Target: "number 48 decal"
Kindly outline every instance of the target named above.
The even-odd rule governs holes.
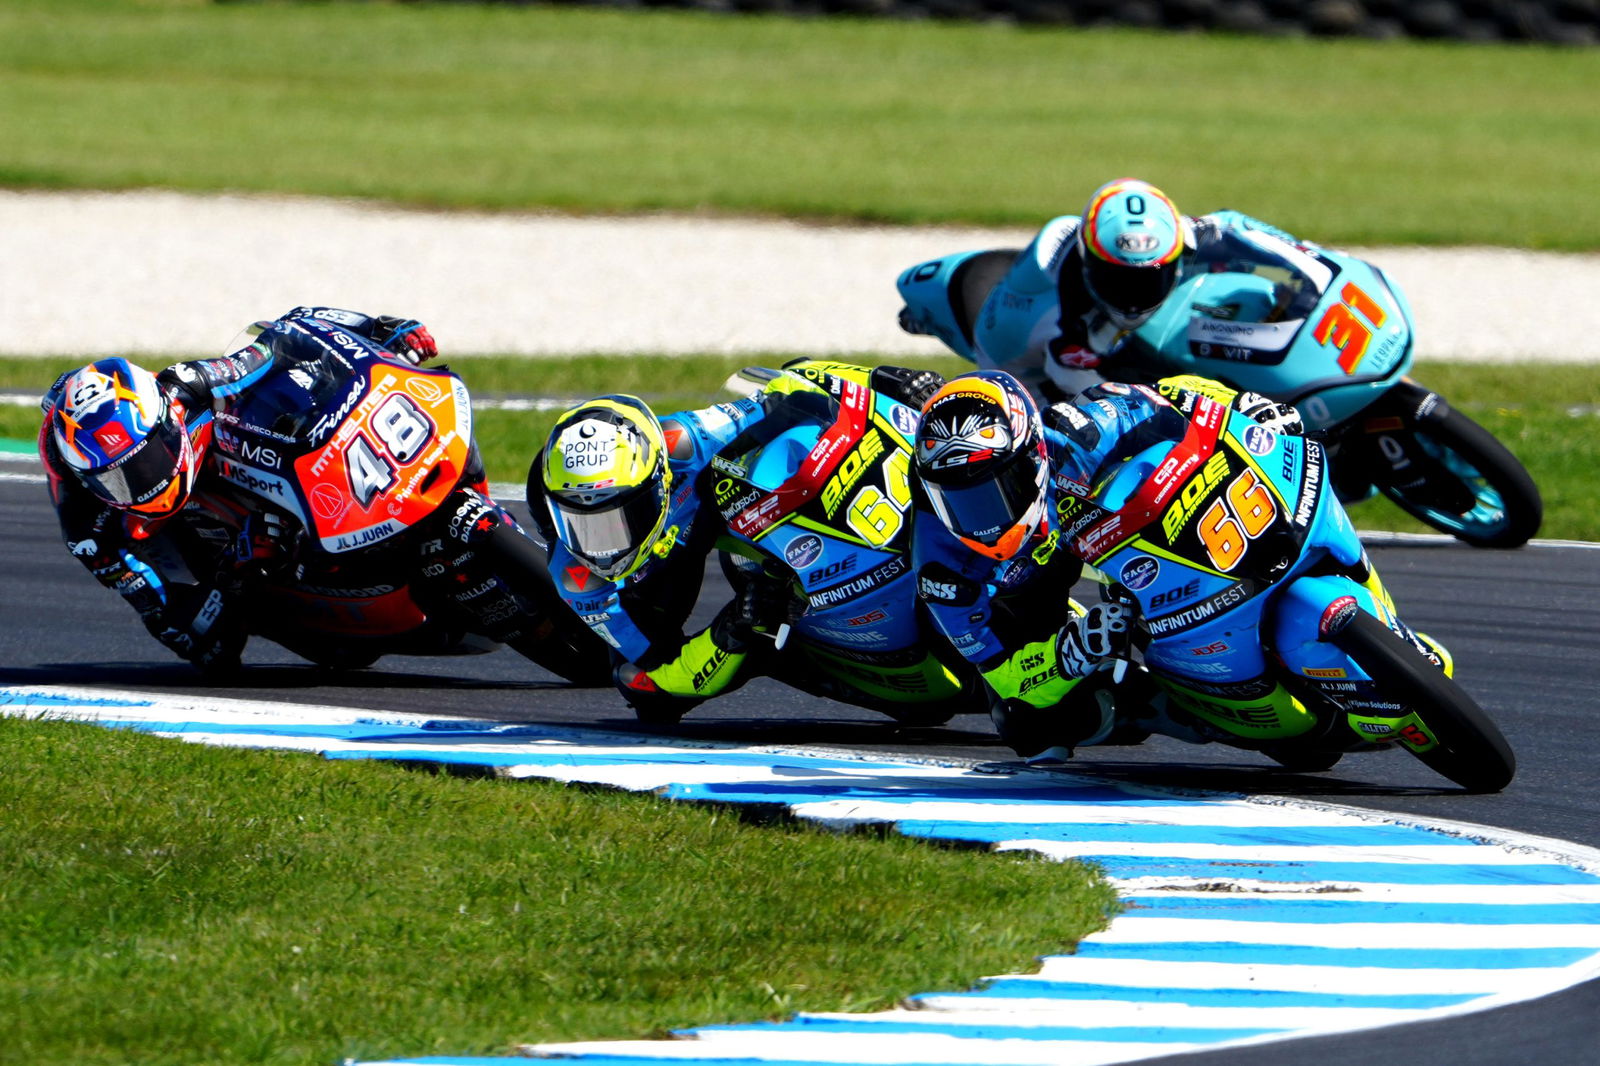
[[[344,458],[352,493],[363,508],[369,507],[374,498],[392,486],[397,479],[398,464],[405,464],[415,457],[433,437],[434,427],[418,407],[405,395],[397,393],[388,397],[377,409],[369,421],[369,426],[385,450],[379,452],[363,433],[358,433],[346,448]]]

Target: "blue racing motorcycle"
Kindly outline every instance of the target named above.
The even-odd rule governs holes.
[[[871,371],[848,364],[806,360],[784,370],[751,367],[742,372],[743,391],[764,390],[767,416],[711,460],[711,496],[727,530],[719,541],[724,570],[736,588],[748,580],[775,579],[789,587],[793,605],[761,667],[771,676],[803,691],[880,711],[905,724],[936,726],[958,713],[987,713],[987,701],[975,672],[936,631],[917,597],[911,564],[911,443],[918,411],[871,386]]]
[[[1322,431],[1332,462],[1331,479],[1341,501],[1352,503],[1381,492],[1418,520],[1474,546],[1508,548],[1522,545],[1537,532],[1542,520],[1541,494],[1521,462],[1483,427],[1407,376],[1413,361],[1414,329],[1412,312],[1400,288],[1374,265],[1339,251],[1290,241],[1270,228],[1246,227],[1198,254],[1177,289],[1144,325],[1119,339],[1100,371],[1121,381],[1150,383],[1180,373],[1206,377],[1298,407],[1308,427]],[[998,249],[959,253],[913,266],[898,278],[903,323],[913,332],[934,334],[960,356],[975,360],[979,323],[992,344],[1012,345],[1017,352],[1039,343],[1039,296],[1022,299],[999,287],[1021,250]]]
[[[1306,437],[1275,433],[1212,399],[1202,399],[1187,420],[1174,416],[1166,432],[1081,495],[1061,493],[1057,527],[1103,583],[1105,595],[1132,608],[1137,618],[1137,668],[1158,693],[1149,708],[1132,712],[1137,725],[1195,742],[1215,741],[1264,753],[1293,770],[1326,770],[1347,753],[1399,745],[1447,778],[1474,792],[1499,791],[1516,772],[1513,751],[1490,719],[1452,679],[1453,665],[1445,649],[1403,623],[1327,483],[1328,465],[1322,444]]]

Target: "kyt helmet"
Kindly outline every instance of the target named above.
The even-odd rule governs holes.
[[[557,538],[596,574],[612,580],[622,579],[642,566],[661,537],[667,516],[671,478],[664,435],[659,421],[642,400],[626,394],[594,398],[560,416],[548,439],[542,459],[544,493]]]
[[[200,457],[188,433],[181,404],[172,400],[150,372],[121,358],[106,358],[67,375],[48,414],[58,453],[88,489],[108,505],[152,517],[165,517],[182,508],[193,488]]]
[[[1120,330],[1134,330],[1151,316],[1176,285],[1181,254],[1192,240],[1188,224],[1164,192],[1138,179],[1119,179],[1097,188],[1084,209],[1076,240],[1082,263],[1082,277],[1092,299]]]
[[[959,376],[944,384],[924,405],[915,441],[915,459],[918,474],[940,522],[974,551],[1001,561],[1017,556],[1045,520],[1048,460],[1039,411],[1017,379],[1002,371],[980,371]]]

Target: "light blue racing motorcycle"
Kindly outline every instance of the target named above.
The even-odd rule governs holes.
[[[1121,341],[1101,370],[1119,380],[1147,383],[1178,374],[1195,374],[1297,406],[1310,429],[1321,431],[1333,463],[1332,480],[1340,499],[1349,504],[1382,493],[1415,518],[1476,547],[1520,547],[1537,532],[1542,520],[1541,494],[1523,465],[1492,434],[1407,375],[1414,358],[1413,314],[1400,288],[1370,263],[1330,249],[1293,243],[1269,229],[1253,228],[1243,238],[1235,233],[1197,254],[1181,283],[1152,318]],[[999,249],[958,253],[911,267],[896,282],[905,302],[901,320],[937,337],[960,356],[975,360],[974,328],[980,317],[997,321],[1002,335],[1010,318],[1020,346],[1038,312],[1020,301],[989,300],[1021,250]]]
[[[1514,753],[1495,725],[1454,681],[1448,652],[1403,623],[1328,484],[1324,447],[1312,438],[1274,433],[1223,404],[1206,398],[1187,421],[1174,410],[1163,434],[1127,462],[1117,464],[1083,497],[1062,493],[1056,525],[1095,572],[1107,598],[1129,605],[1137,616],[1136,667],[1159,690],[1150,712],[1133,711],[1137,724],[1194,742],[1214,741],[1262,752],[1294,771],[1326,770],[1346,754],[1398,744],[1445,777],[1474,792],[1499,791],[1515,775]]]
[[[918,411],[873,387],[869,369],[842,363],[803,361],[783,370],[750,367],[741,372],[742,391],[763,390],[767,415],[711,460],[711,496],[727,532],[718,542],[724,569],[734,587],[764,574],[789,585],[793,606],[762,666],[769,675],[803,691],[879,711],[907,725],[938,725],[959,713],[988,713],[983,686],[969,664],[939,635],[917,597],[910,555],[912,517],[911,447]]]

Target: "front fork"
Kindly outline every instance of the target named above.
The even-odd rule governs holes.
[[[1409,642],[1448,675],[1453,666],[1443,647],[1413,632],[1396,614],[1393,602],[1374,569],[1363,567],[1365,575],[1302,576],[1291,581],[1280,598],[1274,629],[1277,653],[1297,686],[1313,690],[1342,711],[1350,733],[1345,739],[1379,743],[1397,741],[1416,752],[1426,751],[1437,744],[1412,709],[1390,698],[1360,665],[1335,643],[1339,633],[1358,611],[1373,615]]]
[[[1332,479],[1341,502],[1354,502],[1369,496],[1375,487],[1392,489],[1414,503],[1457,514],[1471,510],[1476,501],[1468,488],[1421,445],[1415,430],[1448,412],[1448,404],[1442,397],[1405,377],[1360,416],[1344,425],[1338,433]]]

